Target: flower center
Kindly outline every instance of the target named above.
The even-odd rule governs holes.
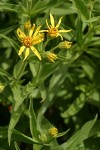
[[[26,47],[30,47],[31,46],[33,41],[32,37],[28,36],[26,36],[23,40],[22,42],[24,46],[25,45]]]
[[[51,27],[49,30],[48,34],[52,37],[56,37],[58,34],[58,29],[55,27]]]

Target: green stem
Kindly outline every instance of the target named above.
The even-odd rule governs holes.
[[[49,51],[52,52],[59,47],[57,46],[59,45],[56,46]]]
[[[43,50],[44,52],[47,45],[51,39],[52,38],[47,38],[47,39],[43,46]]]

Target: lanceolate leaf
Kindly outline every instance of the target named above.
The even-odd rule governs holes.
[[[70,107],[66,110],[65,111],[65,112],[60,115],[65,118],[71,116],[75,115],[77,113],[81,110],[84,105],[86,100],[85,101],[86,98],[84,93],[81,93],[78,98],[74,101],[72,105],[70,105]]]
[[[19,120],[20,117],[23,110],[23,106],[21,104],[20,106],[15,112],[13,108],[12,112],[11,117],[8,129],[8,138],[9,146],[11,142],[11,138],[13,131],[13,130]]]

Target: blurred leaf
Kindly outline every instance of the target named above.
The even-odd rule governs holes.
[[[81,16],[84,21],[88,20],[89,18],[90,20],[90,11],[87,7],[87,6],[83,0],[74,0],[73,2],[80,13]]]
[[[0,34],[1,37],[9,41],[16,51],[17,53],[19,49],[19,46],[15,41],[8,37],[2,34]]]
[[[95,57],[100,58],[100,51],[98,49],[94,49],[93,48],[89,49],[85,52]]]
[[[20,149],[17,143],[15,142],[14,142],[16,150],[20,150]]]
[[[83,36],[82,30],[82,26],[83,24],[80,17],[79,16],[77,23],[76,27],[77,26],[76,36],[76,40],[79,46],[81,47],[82,45],[82,34]]]
[[[0,31],[0,34],[6,35],[17,28],[18,26],[19,25],[16,25],[9,27]]]
[[[1,76],[5,76],[13,80],[15,78],[13,76],[6,71],[4,69],[0,68],[0,74]]]
[[[100,138],[92,137],[84,141],[84,143],[85,149],[92,150],[99,150],[100,148]]]
[[[0,2],[0,10],[3,11],[9,11],[19,13],[21,10],[21,6],[19,5],[12,4],[8,3]]]
[[[85,94],[83,93],[81,93],[77,99],[69,106],[69,108],[62,113],[61,116],[65,118],[68,117],[72,116],[79,112],[81,110],[85,103],[86,99]]]

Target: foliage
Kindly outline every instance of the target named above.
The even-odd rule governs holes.
[[[99,118],[100,102],[100,81],[99,76],[100,72],[99,68],[100,62],[100,51],[99,53],[100,41],[99,35],[100,33],[100,4],[99,0],[32,0],[0,0],[0,42],[1,40],[0,49],[0,119],[0,150],[55,150],[87,150],[99,150],[100,144],[100,122]],[[22,37],[23,33],[30,33],[34,25],[27,31],[25,29],[25,24],[29,19],[33,25],[34,23],[36,26],[33,36],[32,43],[34,40],[34,50],[26,44],[24,38]],[[55,33],[51,34],[50,29],[53,30],[53,20],[58,34]],[[22,45],[25,46],[27,52],[20,53]],[[36,30],[38,30],[36,37],[34,35]],[[59,23],[59,30],[58,32],[57,23]],[[27,40],[30,40],[29,35]],[[17,29],[21,28],[21,30]]]

